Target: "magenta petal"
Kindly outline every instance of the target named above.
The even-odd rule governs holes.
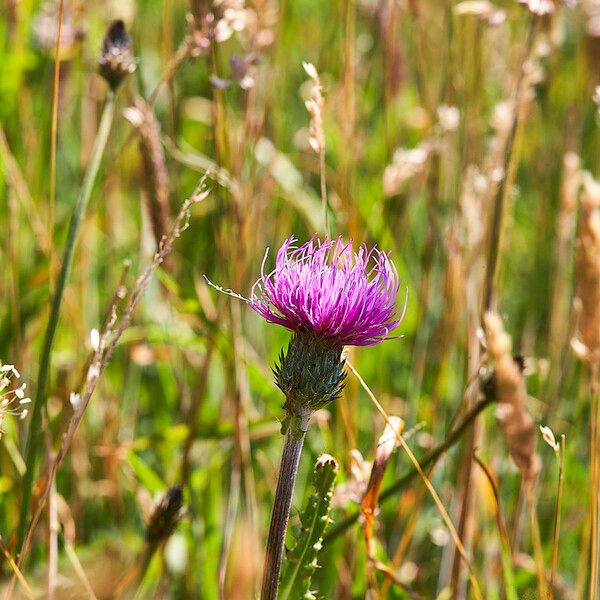
[[[342,239],[321,241],[315,236],[299,248],[293,244],[297,241],[292,237],[285,241],[277,253],[275,269],[269,273],[262,272],[262,276],[253,286],[250,299],[250,307],[267,320],[283,326],[293,331],[309,332],[319,338],[329,340],[334,344],[365,346],[378,344],[389,337],[389,333],[401,322],[403,314],[398,318],[394,310],[400,283],[397,271],[389,256],[374,247],[370,249],[364,244],[354,253],[352,242],[345,243]]]

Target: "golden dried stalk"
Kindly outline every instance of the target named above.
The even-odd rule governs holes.
[[[495,312],[487,312],[484,319],[488,353],[494,361],[494,387],[498,405],[496,416],[501,429],[505,437],[510,455],[518,468],[526,486],[533,486],[539,467],[539,458],[535,452],[536,436],[536,429],[534,421],[526,407],[527,393],[524,378],[519,367],[512,357],[511,350],[512,344],[510,336],[505,332],[501,318]]]
[[[580,157],[576,154],[568,151],[563,158],[563,172],[561,185],[560,206],[557,223],[556,267],[549,330],[549,338],[551,342],[550,358],[553,366],[558,365],[567,338],[568,318],[570,297],[568,268],[571,261],[570,257],[574,230],[577,202],[582,179],[582,173],[580,169]],[[560,376],[560,370],[555,369],[555,377]]]
[[[322,93],[322,85],[316,68],[310,63],[303,62],[303,66],[306,72],[311,79],[312,83],[310,98],[305,103],[306,107],[311,117],[310,124],[310,134],[309,143],[314,152],[319,154],[325,151],[325,139],[323,127],[323,119],[324,99]]]
[[[584,177],[579,227],[576,245],[576,303],[578,315],[577,333],[573,345],[579,357],[592,365],[597,365],[600,359],[600,212],[598,208],[600,204],[600,184],[587,173]]]
[[[402,419],[396,416],[391,416],[385,427],[384,431],[378,442],[377,448],[366,491],[361,504],[361,511],[365,520],[364,524],[365,534],[367,541],[367,547],[370,548],[371,544],[371,534],[372,522],[377,509],[383,479],[387,465],[398,442],[397,438],[401,435],[404,427],[404,423]]]

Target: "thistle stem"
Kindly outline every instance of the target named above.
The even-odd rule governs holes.
[[[284,445],[272,512],[266,548],[260,600],[277,600],[278,590],[283,551],[290,508],[298,469],[299,461],[308,423],[308,417],[301,418],[290,416],[290,423],[285,434]]]
[[[42,414],[45,404],[52,349],[60,314],[61,305],[74,254],[78,234],[98,171],[108,138],[115,110],[115,95],[113,91],[109,91],[107,96],[92,153],[91,159],[86,172],[80,193],[74,206],[60,272],[54,296],[41,354],[36,394],[29,430],[26,460],[26,472],[23,479],[18,536],[18,547],[21,547],[26,530],[40,446]]]

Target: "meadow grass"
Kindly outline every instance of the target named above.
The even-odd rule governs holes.
[[[244,599],[258,597],[265,545],[282,449],[283,398],[270,372],[291,334],[261,318],[244,303],[261,271],[273,269],[275,252],[287,238],[342,237],[389,252],[408,291],[406,314],[391,339],[371,348],[346,348],[347,376],[342,396],[313,415],[299,466],[287,534],[286,599],[309,589],[320,599],[600,598],[600,401],[600,147],[599,124],[600,6],[596,0],[536,1],[341,0],[337,2],[254,0],[0,1],[0,258],[0,363],[14,365],[20,374],[0,386],[0,598],[98,598]],[[114,95],[97,68],[105,31],[115,19],[123,19],[137,61]],[[308,582],[291,561],[315,558],[312,534],[320,541]],[[330,467],[320,498],[316,459],[326,451]],[[326,519],[323,531],[311,518]]]

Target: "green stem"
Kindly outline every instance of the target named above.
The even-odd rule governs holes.
[[[91,194],[108,138],[115,110],[115,93],[109,90],[105,103],[90,162],[88,166],[80,193],[74,206],[60,272],[52,304],[41,355],[35,402],[33,406],[26,453],[26,472],[23,479],[18,536],[18,547],[21,547],[27,527],[38,456],[40,447],[42,414],[45,407],[46,396],[52,349],[59,318],[61,305],[72,262],[79,229]]]
[[[308,423],[308,417],[301,418],[290,415],[284,442],[284,446],[272,512],[266,548],[260,600],[277,600],[278,590],[285,536],[301,452]]]

